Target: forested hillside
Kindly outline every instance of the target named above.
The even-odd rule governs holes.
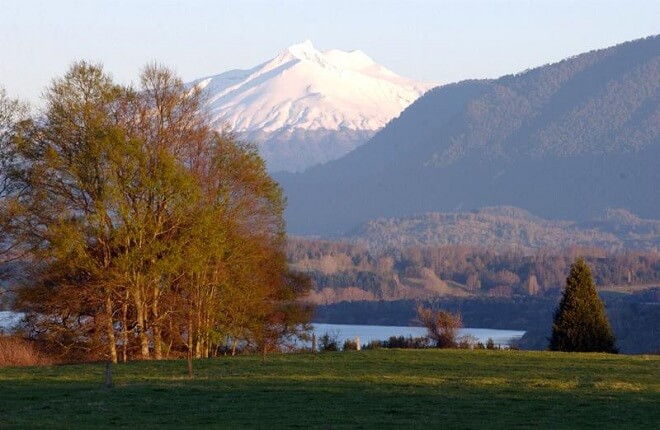
[[[546,220],[523,210],[511,207],[490,207],[469,212],[429,213],[422,215],[398,218],[383,218],[369,221],[341,236],[344,240],[365,245],[373,251],[396,247],[460,245],[485,247],[490,249],[511,250],[532,254],[541,247],[558,250],[570,247],[597,248],[618,252],[626,250],[660,250],[660,220],[643,220],[623,209],[607,211],[602,217],[587,221]]]
[[[660,175],[660,35],[587,53],[553,64],[490,81],[465,81],[434,89],[414,103],[369,142],[343,158],[300,174],[282,174],[277,177],[289,200],[286,216],[289,232],[296,234],[339,234],[371,219],[408,216],[428,212],[468,211],[487,206],[516,206],[547,219],[585,220],[600,217],[609,209],[623,208],[645,219],[660,219],[660,195],[657,191]]]

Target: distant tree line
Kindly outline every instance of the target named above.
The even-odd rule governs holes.
[[[349,300],[387,300],[436,296],[481,296],[500,297],[557,295],[563,285],[572,262],[582,255],[593,269],[593,277],[598,286],[660,285],[660,256],[655,251],[631,251],[614,253],[598,249],[571,248],[564,250],[541,249],[532,254],[512,251],[501,251],[465,246],[417,247],[371,251],[365,246],[342,242],[292,238],[287,242],[287,255],[294,269],[307,273],[314,280],[315,290],[313,296],[322,304]],[[358,294],[357,290],[370,294]]]
[[[190,357],[208,357],[227,342],[246,344],[265,353],[278,347],[283,338],[297,335],[309,320],[310,309],[296,300],[309,290],[308,279],[287,269],[282,190],[268,175],[255,147],[225,133],[216,133],[204,111],[205,102],[200,89],[187,87],[168,69],[152,63],[143,69],[138,88],[117,85],[100,65],[78,62],[46,89],[43,114],[18,116],[18,105],[2,94],[0,160],[3,166],[0,193],[0,264],[20,260],[24,281],[16,297],[15,308],[28,313],[28,333],[66,356],[105,357],[114,362],[134,357],[159,359],[185,352]]]

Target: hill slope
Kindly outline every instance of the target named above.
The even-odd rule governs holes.
[[[624,208],[643,218],[660,218],[660,116],[660,36],[654,36],[567,59],[561,62],[491,81],[466,81],[434,89],[415,102],[367,143],[343,158],[300,174],[281,174],[277,176],[288,197],[287,221],[290,232],[298,234],[338,234],[372,218],[401,216],[434,211],[465,211],[486,206],[516,206],[548,219],[594,219],[610,208]]]
[[[660,250],[660,220],[643,220],[624,210],[610,210],[603,216],[597,219],[579,222],[559,220],[551,221],[540,218],[520,209],[504,207],[489,207],[465,213],[427,213],[422,215],[399,218],[382,218],[368,221],[343,235],[341,239],[365,245],[374,250],[393,248],[403,249],[415,246],[432,246],[461,245],[502,250],[514,250],[529,253],[542,248],[559,250],[574,247],[606,249],[610,251],[637,250]]]

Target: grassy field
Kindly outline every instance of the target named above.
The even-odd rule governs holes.
[[[139,428],[352,428],[553,428],[627,428],[636,429],[657,428],[660,424],[660,356],[629,356],[502,351],[428,350],[377,350],[341,353],[272,355],[262,364],[260,357],[248,356],[199,361],[195,363],[195,380],[188,380],[185,361],[137,362],[113,367],[114,388],[104,389],[104,364],[0,369],[0,428]]]

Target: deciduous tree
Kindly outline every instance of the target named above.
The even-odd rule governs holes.
[[[284,333],[283,305],[295,305],[303,290],[290,288],[284,249],[283,198],[278,185],[270,178],[254,146],[240,142],[233,135],[216,133],[205,113],[202,92],[188,87],[167,68],[153,64],[143,70],[139,89],[118,87],[100,66],[80,61],[46,90],[45,116],[25,126],[15,145],[23,162],[17,183],[27,191],[23,197],[25,236],[30,238],[40,265],[35,267],[35,282],[23,289],[21,304],[42,315],[37,321],[52,340],[66,345],[80,343],[93,352],[101,350],[115,363],[119,357],[118,344],[124,361],[136,349],[142,358],[163,358],[174,348],[185,348],[189,356],[206,357],[227,337],[272,346]]]
[[[14,221],[19,209],[16,200],[18,190],[13,187],[14,182],[11,177],[12,173],[18,161],[12,143],[15,138],[17,128],[28,112],[27,106],[19,101],[8,96],[4,88],[0,87],[0,278],[4,271],[5,264],[19,258],[22,253],[19,249],[20,243],[14,235],[16,228]]]
[[[435,344],[439,348],[454,348],[458,345],[456,341],[459,329],[462,327],[462,320],[460,314],[454,314],[450,312],[441,310],[424,307],[420,305],[417,308],[417,318],[427,330],[428,336]]]

